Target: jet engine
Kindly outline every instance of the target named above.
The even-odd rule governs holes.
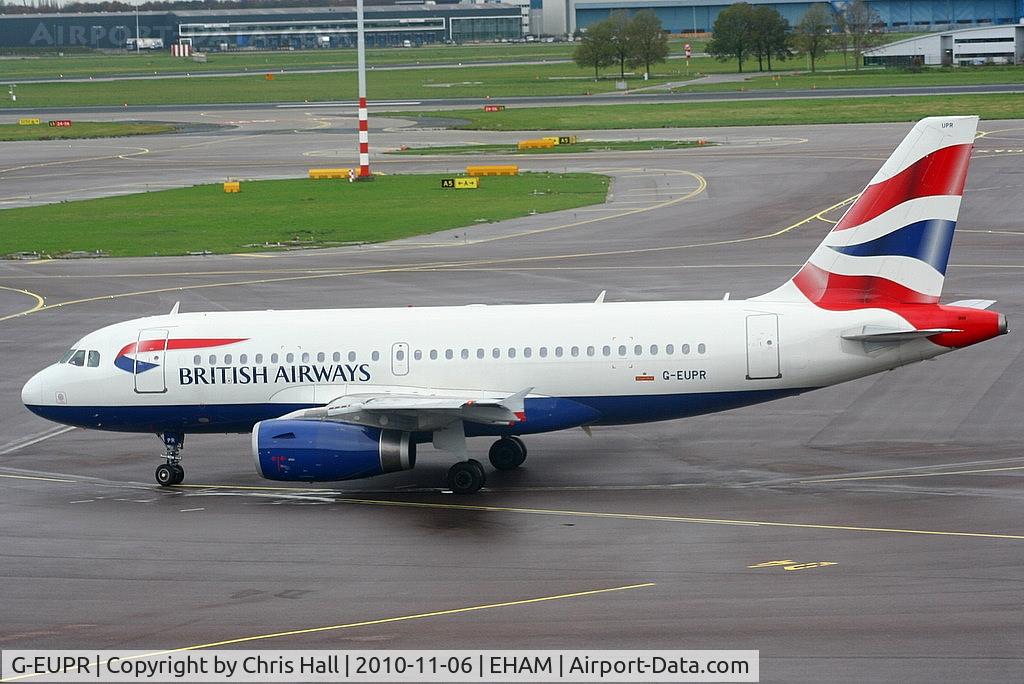
[[[415,465],[416,445],[408,432],[324,421],[287,419],[274,419],[256,423],[252,433],[252,448],[258,474],[267,479],[287,481],[336,481],[370,477],[386,473],[410,469]]]

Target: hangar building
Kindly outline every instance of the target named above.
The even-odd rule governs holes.
[[[931,65],[1024,64],[1024,25],[1005,25],[974,28],[936,33],[895,42],[864,51],[865,64],[871,64],[888,66]]]
[[[162,38],[165,45],[182,42],[191,44],[195,50],[308,48],[354,46],[356,41],[356,11],[349,7],[225,10],[177,10],[138,13],[141,38]],[[529,0],[508,0],[504,3],[470,4],[392,4],[364,8],[368,46],[402,46],[407,40],[412,45],[429,43],[486,41],[519,39],[529,32]],[[84,47],[105,49],[124,48],[129,38],[136,38],[136,14],[132,12],[98,13],[0,15],[0,47]]]

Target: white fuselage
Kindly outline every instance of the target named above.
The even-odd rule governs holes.
[[[135,431],[231,432],[249,430],[254,423],[303,407],[324,405],[344,395],[392,393],[463,396],[509,394],[531,388],[526,404],[527,419],[510,432],[541,432],[588,424],[630,423],[677,418],[756,403],[848,380],[949,351],[924,339],[873,350],[840,335],[867,326],[908,327],[896,313],[881,309],[829,312],[809,304],[743,300],[502,306],[193,313],[148,317],[106,327],[83,338],[73,349],[99,352],[98,366],[56,364],[39,373],[25,388],[22,398],[33,411],[57,421],[99,429]],[[128,350],[114,364],[117,352],[138,341],[140,351]]]

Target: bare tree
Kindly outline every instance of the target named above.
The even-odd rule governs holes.
[[[850,46],[854,49],[855,69],[859,71],[863,58],[863,51],[874,43],[874,27],[881,21],[877,12],[870,8],[864,0],[855,0],[848,5],[843,13],[845,20],[845,26]]]

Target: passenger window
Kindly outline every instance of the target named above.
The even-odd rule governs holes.
[[[277,364],[279,361],[279,355],[276,353],[272,353],[270,359],[272,364]]]
[[[658,346],[656,345],[651,345],[650,348],[650,354],[653,355],[657,355],[658,353]]]
[[[578,357],[579,355],[579,347],[575,346],[572,346],[570,352],[571,356],[574,357]]]
[[[248,362],[248,358],[247,354],[241,354],[239,358],[239,364],[242,365],[246,365]]]
[[[255,355],[254,362],[255,364],[260,365],[263,363],[263,355],[259,353]]]
[[[216,361],[217,359],[216,355],[210,355],[208,358],[208,363],[211,365],[216,365]]]
[[[668,355],[672,355],[674,352],[674,346],[671,344],[667,344],[665,348],[665,353]]]
[[[326,357],[325,353],[321,352],[319,353],[318,353],[316,358],[318,363],[322,363],[326,361]]]
[[[418,349],[414,351],[414,359],[418,361],[422,359],[422,351]]]
[[[547,358],[548,353],[548,349],[545,347],[540,347],[538,351],[539,351],[539,356],[542,358]]]
[[[342,357],[341,353],[336,351],[332,355],[332,360],[335,364],[336,363],[340,362]]]
[[[404,350],[398,348],[395,352],[395,359],[398,361],[403,361],[405,358],[405,354]]]
[[[286,362],[289,363],[293,363],[295,358],[293,353],[287,353],[285,357]]]
[[[484,359],[485,357],[485,350],[482,348],[478,348],[476,351],[476,355],[477,359]]]
[[[602,347],[602,353],[605,357],[610,356],[611,352],[611,347],[607,345],[606,345]]]
[[[470,353],[468,349],[462,349],[461,352],[461,358],[464,360],[468,360],[470,356]]]
[[[380,355],[379,351],[373,351],[371,354],[371,360],[374,361],[379,361],[380,357]]]
[[[617,350],[619,356],[625,356],[627,352],[627,349],[625,345],[620,345]]]
[[[498,348],[493,348],[492,351],[492,357],[495,359],[499,359],[501,354],[500,349]]]
[[[643,351],[642,345],[635,345],[634,349],[634,353],[637,357],[638,356],[642,355]]]
[[[516,354],[516,349],[514,348],[509,348],[508,351],[508,357],[511,358],[515,358]]]
[[[524,358],[531,358],[532,356],[532,349],[531,347],[528,347],[524,348],[523,353]]]
[[[88,363],[87,361],[89,367],[98,367],[100,362],[100,355],[98,351],[89,350],[88,355]]]
[[[232,355],[230,354],[226,354],[224,358],[224,362],[226,365],[230,365],[232,361]]]
[[[86,350],[77,350],[68,361],[71,365],[78,366],[80,367],[85,365]]]
[[[681,347],[681,353],[687,356],[690,352],[690,345],[688,344],[683,344]]]
[[[348,361],[351,362],[355,362],[357,357],[356,353],[354,351],[350,351],[348,354]]]
[[[307,363],[309,362],[311,358],[309,353],[304,351],[301,355],[301,359],[302,363]]]
[[[431,349],[429,353],[430,360],[437,360],[438,356],[438,354],[437,350],[436,350]]]
[[[703,343],[699,343],[697,349],[698,354],[704,354],[706,351],[706,345]]]
[[[452,349],[446,349],[445,352],[445,359],[448,360],[452,360],[454,357],[454,353]]]
[[[595,347],[593,346],[588,346],[586,351],[587,355],[587,356],[592,357],[595,355]]]
[[[65,364],[63,363],[68,363],[77,350],[73,349],[69,349],[60,359],[58,363]]]
[[[193,365],[197,365],[195,366],[201,365],[202,361],[201,356],[199,355],[195,355],[193,359]]]
[[[557,346],[554,351],[556,357],[561,358],[563,355],[563,348],[559,346]]]

